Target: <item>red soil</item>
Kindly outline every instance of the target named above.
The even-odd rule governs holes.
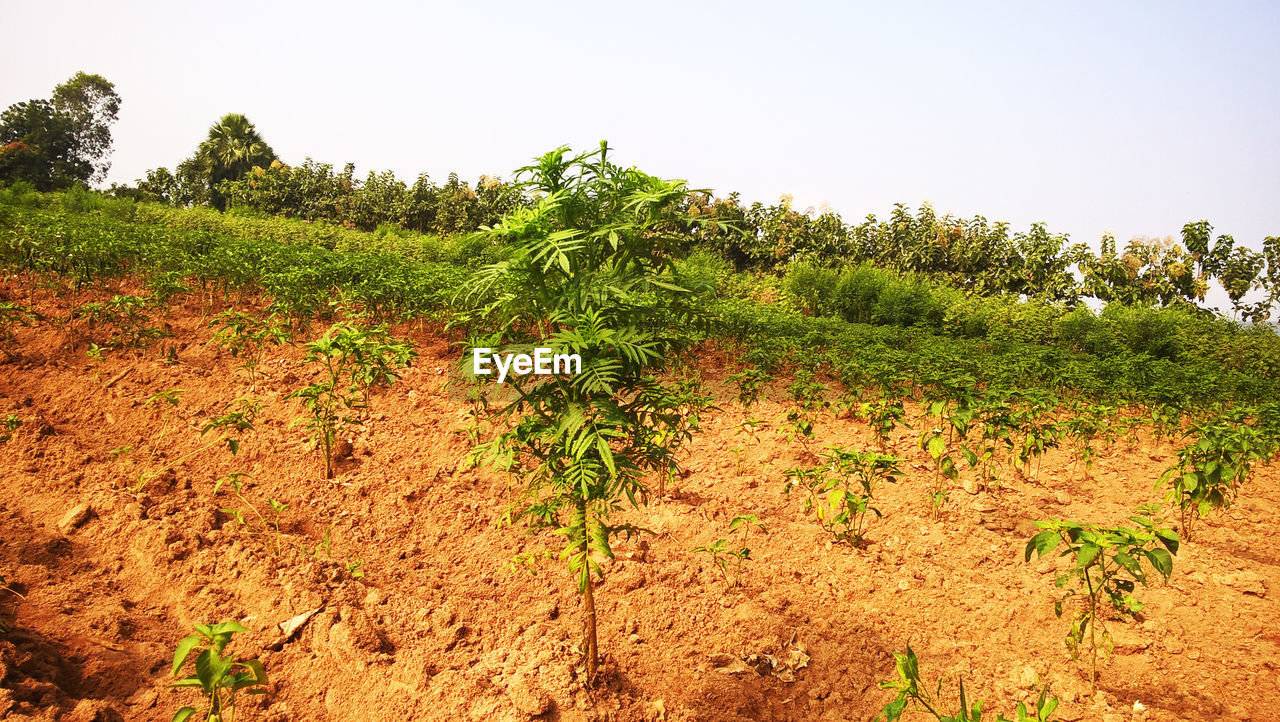
[[[1116,651],[1100,668],[1100,693],[1090,695],[1085,661],[1073,662],[1062,644],[1069,620],[1053,616],[1055,559],[1024,564],[1023,549],[1037,519],[1065,518],[1116,524],[1156,495],[1151,485],[1173,458],[1172,443],[1120,443],[1104,450],[1087,481],[1071,471],[1067,451],[1050,451],[1036,483],[1007,477],[996,492],[972,495],[956,488],[941,521],[929,520],[925,492],[931,468],[909,430],[900,430],[893,446],[908,459],[904,480],[886,487],[864,549],[834,544],[783,489],[783,471],[805,461],[802,447],[781,437],[786,405],[767,400],[748,413],[771,423],[756,441],[737,433],[744,415],[726,378],[729,354],[706,347],[699,368],[722,410],[709,413],[682,459],[689,473],[666,496],[620,517],[657,533],[619,545],[597,594],[604,669],[595,690],[584,686],[577,651],[581,621],[576,590],[558,558],[540,564],[537,576],[506,567],[515,553],[553,547],[554,542],[498,523],[510,497],[507,476],[467,467],[466,402],[444,382],[459,351],[433,329],[402,326],[421,356],[394,387],[380,394],[333,482],[318,479],[320,459],[293,422],[303,410],[283,396],[312,378],[297,346],[271,350],[255,394],[267,404],[235,457],[221,446],[197,454],[133,494],[140,472],[156,470],[209,442],[198,427],[248,390],[232,358],[213,347],[195,301],[160,320],[173,334],[137,355],[118,350],[95,362],[48,321],[19,331],[24,356],[0,366],[0,418],[14,413],[23,423],[0,449],[0,571],[12,591],[0,591],[0,618],[12,628],[0,637],[0,719],[165,720],[199,695],[167,686],[174,645],[198,622],[238,620],[253,631],[236,638],[230,650],[265,661],[273,694],[241,701],[240,720],[531,719],[872,719],[891,696],[876,684],[893,676],[892,653],[914,646],[926,681],[945,677],[948,696],[961,676],[971,700],[983,698],[992,717],[1049,682],[1063,720],[1280,719],[1279,555],[1271,529],[1280,489],[1275,466],[1260,469],[1228,516],[1207,522],[1176,557],[1173,580],[1138,592],[1148,605],[1141,622],[1112,622]],[[729,518],[755,512],[769,531],[755,538],[742,589],[728,592],[718,570],[690,550],[724,535]],[[213,481],[233,471],[249,473],[243,495],[269,518],[268,498],[286,502],[278,540],[227,490],[213,497]],[[864,423],[826,416],[817,421],[815,449],[832,443],[874,448]],[[740,661],[765,653],[795,665],[761,674]],[[290,639],[276,625],[315,608],[320,610]],[[49,317],[65,312],[65,303],[39,291],[37,308]],[[184,389],[177,407],[145,401],[158,391]],[[248,531],[219,509],[240,508],[253,526]],[[82,503],[89,516],[61,522]],[[168,347],[176,348],[177,364],[162,363]],[[328,529],[331,546],[312,554]],[[363,579],[347,569],[358,558]]]

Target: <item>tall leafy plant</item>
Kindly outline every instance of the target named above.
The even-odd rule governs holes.
[[[520,186],[538,199],[531,207],[517,209],[484,234],[504,249],[505,258],[478,271],[463,288],[473,302],[488,302],[481,323],[491,330],[487,338],[498,351],[541,346],[581,357],[580,372],[572,375],[512,375],[505,380],[515,389],[514,400],[492,406],[491,417],[505,423],[505,430],[476,448],[477,456],[520,476],[522,494],[508,518],[529,522],[534,529],[551,529],[564,538],[561,553],[583,599],[585,667],[589,678],[597,672],[595,584],[603,575],[602,562],[612,557],[611,538],[640,532],[635,526],[610,524],[610,516],[625,505],[637,506],[646,500],[646,474],[669,474],[676,466],[674,451],[692,432],[682,420],[679,392],[657,378],[688,337],[687,328],[699,315],[673,261],[686,242],[691,219],[681,210],[689,191],[683,181],[664,180],[610,163],[605,142],[597,150],[573,156],[567,147],[556,149],[519,171]]]

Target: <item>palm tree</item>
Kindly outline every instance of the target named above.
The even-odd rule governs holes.
[[[266,166],[276,159],[275,153],[259,134],[254,126],[244,115],[233,113],[226,115],[210,127],[208,137],[198,148],[196,158],[208,179],[213,205],[220,210],[225,210],[226,199],[218,190],[218,186],[222,181],[240,179],[255,166]]]

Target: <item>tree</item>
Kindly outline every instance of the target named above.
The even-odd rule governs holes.
[[[528,520],[535,529],[551,529],[565,538],[561,553],[576,581],[584,606],[584,651],[588,679],[598,668],[594,580],[604,577],[601,563],[612,556],[610,537],[641,531],[630,525],[610,525],[609,516],[626,502],[635,507],[645,501],[644,474],[675,471],[674,448],[691,434],[681,420],[680,403],[674,390],[656,377],[682,345],[680,330],[696,320],[692,296],[677,274],[673,261],[688,239],[682,230],[690,219],[681,212],[688,191],[683,181],[668,181],[608,163],[606,143],[596,151],[570,157],[568,148],[558,148],[519,172],[538,201],[509,213],[495,228],[482,232],[504,249],[505,259],[474,274],[464,290],[474,299],[495,300],[487,306],[487,318],[497,322],[486,337],[472,339],[471,347],[549,347],[581,358],[578,374],[509,377],[518,395],[494,414],[506,430],[477,449],[477,455],[524,478],[523,497],[511,511],[510,520]]]
[[[220,183],[241,178],[255,166],[268,166],[276,157],[275,153],[259,134],[255,127],[244,115],[232,113],[226,115],[210,127],[207,139],[199,145],[194,159],[207,181],[212,204],[220,210],[225,210],[226,198],[219,189]]]
[[[93,169],[90,180],[96,183],[104,181],[110,165],[108,159],[111,149],[112,139],[110,127],[117,119],[121,100],[113,84],[99,75],[80,72],[55,88],[51,99],[52,105],[58,112],[66,114],[71,120],[74,132],[79,142],[80,157],[91,164]]]
[[[74,120],[68,115],[57,110],[49,101],[37,99],[12,105],[0,115],[0,181],[8,182],[27,181],[41,191],[56,190],[87,181],[93,173],[92,165],[83,155],[80,140],[76,133]]]

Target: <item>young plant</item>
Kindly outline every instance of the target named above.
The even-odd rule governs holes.
[[[805,491],[805,514],[814,513],[820,525],[837,540],[859,546],[862,541],[868,514],[882,517],[881,512],[872,505],[876,488],[881,481],[895,482],[902,473],[898,468],[900,458],[871,452],[856,452],[838,446],[830,448],[824,455],[824,465],[788,470],[784,493],[790,494],[793,488],[800,487]]]
[[[877,720],[883,719],[887,722],[897,722],[910,705],[928,714],[939,722],[981,722],[984,704],[981,700],[969,707],[964,688],[963,679],[959,681],[959,711],[949,714],[944,712],[942,697],[942,679],[939,679],[935,692],[930,693],[920,677],[918,659],[909,644],[905,654],[894,654],[898,679],[881,682],[880,687],[897,693],[895,699],[885,706]],[[1016,710],[1017,718],[1011,721],[1002,714],[996,718],[996,722],[1050,722],[1059,702],[1057,698],[1047,699],[1048,688],[1044,687],[1030,711],[1022,701],[1018,703]]]
[[[955,481],[959,473],[941,429],[934,428],[925,431],[921,436],[919,442],[920,448],[926,451],[934,462],[935,471],[929,488],[930,516],[935,520],[940,517],[941,510],[949,498],[949,489],[945,480]]]
[[[801,369],[796,375],[795,381],[787,387],[796,405],[788,412],[787,419],[791,426],[794,438],[798,438],[808,454],[808,444],[812,439],[814,431],[813,423],[816,411],[831,406],[825,398],[826,385],[814,380],[812,372],[807,369]]]
[[[859,415],[867,420],[868,426],[878,442],[881,453],[889,453],[891,432],[900,424],[907,426],[903,420],[906,412],[900,399],[891,400],[887,398],[882,398],[875,401],[862,402]]]
[[[634,507],[646,500],[645,474],[675,468],[674,449],[692,433],[681,412],[679,393],[658,376],[692,336],[682,332],[700,319],[695,295],[685,288],[672,259],[688,239],[682,230],[699,221],[682,212],[688,190],[682,181],[667,181],[608,163],[606,144],[596,151],[571,157],[565,147],[547,154],[520,172],[526,189],[540,194],[532,206],[515,210],[482,236],[503,250],[504,259],[475,273],[463,290],[473,299],[496,297],[489,320],[504,345],[549,347],[581,356],[581,372],[571,376],[516,376],[506,380],[518,397],[494,412],[507,428],[475,451],[500,468],[518,473],[524,482],[523,498],[513,506],[509,519],[530,521],[535,529],[551,528],[565,539],[561,554],[574,578],[584,609],[583,653],[588,681],[596,676],[598,661],[595,589],[605,559],[613,558],[610,538],[642,531],[631,525],[610,525],[608,517],[626,503]]]
[[[345,323],[334,324],[322,338],[306,343],[307,353],[303,361],[322,365],[320,380],[285,397],[299,399],[311,416],[303,419],[324,459],[321,477],[329,480],[334,477],[333,449],[341,431],[363,424],[357,414],[368,406],[370,387],[380,383],[389,385],[400,376],[396,369],[407,365],[415,353],[409,345],[390,336],[384,327],[365,328]]]
[[[12,433],[18,429],[22,425],[22,420],[17,415],[9,414],[0,420],[0,443],[5,443],[12,438]]]
[[[764,370],[757,368],[749,368],[729,376],[727,380],[738,385],[739,393],[738,398],[744,409],[748,409],[759,401],[764,387],[773,377]]]
[[[213,430],[223,432],[217,439],[190,452],[167,464],[159,470],[149,474],[144,472],[140,475],[138,485],[131,489],[135,492],[140,491],[154,478],[207,450],[225,443],[233,456],[238,452],[241,434],[253,430],[253,420],[262,407],[261,403],[254,399],[241,399],[228,404],[224,408],[225,413],[208,421],[200,430],[201,438]],[[165,398],[164,393],[156,395]]]
[[[114,328],[114,332],[104,340],[103,344],[108,347],[127,348],[137,348],[145,346],[148,342],[166,334],[162,329],[146,325],[149,319],[144,312],[148,299],[127,295],[116,295],[106,302],[92,302],[84,304],[72,312],[69,325],[75,341],[75,321],[82,318],[90,331],[101,326],[109,326]]]
[[[1233,503],[1240,487],[1251,476],[1253,464],[1270,457],[1271,449],[1260,431],[1254,425],[1226,419],[1218,419],[1194,425],[1190,433],[1197,436],[1196,440],[1178,452],[1178,463],[1164,472],[1154,487],[1169,486],[1165,500],[1178,504],[1181,517],[1181,529],[1186,539],[1190,540],[1195,522],[1206,517],[1215,509],[1227,509]]]
[[[268,498],[268,504],[274,516],[270,521],[260,512],[256,506],[244,496],[243,492],[245,472],[233,472],[215,482],[213,493],[216,496],[224,486],[228,486],[236,498],[258,518],[262,525],[262,533],[273,532],[273,542],[274,552],[279,554],[281,550],[280,516],[289,509],[289,504],[280,502],[273,498]],[[248,520],[240,509],[223,508],[219,510],[233,517],[241,526],[254,533]]]
[[[256,659],[240,661],[233,656],[225,656],[225,649],[235,633],[242,633],[250,631],[234,621],[211,625],[194,624],[195,633],[184,638],[178,643],[172,667],[172,676],[177,677],[193,651],[199,650],[194,662],[194,674],[172,683],[173,687],[198,687],[204,693],[206,710],[201,718],[209,722],[235,722],[236,694],[243,689],[249,695],[268,694],[268,680],[263,663]],[[185,706],[177,711],[171,722],[186,722],[201,713],[195,707]]]
[[[754,514],[740,514],[731,520],[728,531],[731,539],[735,533],[740,532],[740,537],[732,542],[738,548],[730,548],[730,539],[718,539],[709,546],[696,547],[691,551],[708,555],[714,564],[719,567],[729,588],[741,587],[741,577],[744,563],[749,560],[751,551],[747,544],[751,529],[755,527],[762,533],[767,533],[767,529]],[[733,571],[729,571],[731,558]]]
[[[255,388],[257,370],[268,346],[285,344],[290,338],[287,328],[275,313],[261,319],[252,315],[228,309],[210,321],[209,326],[218,328],[209,342],[229,351],[233,357],[242,361],[238,368],[246,371],[251,391]]]
[[[0,303],[0,351],[10,360],[17,358],[20,352],[20,346],[15,334],[15,328],[19,326],[30,326],[35,318],[28,307],[23,305],[5,301]]]
[[[1070,557],[1071,565],[1056,578],[1056,586],[1067,589],[1062,599],[1055,603],[1055,613],[1061,617],[1065,599],[1083,595],[1086,607],[1073,620],[1065,642],[1074,658],[1087,635],[1091,660],[1091,686],[1096,693],[1098,649],[1111,644],[1105,624],[1105,603],[1121,615],[1133,615],[1144,607],[1133,595],[1136,584],[1148,585],[1150,578],[1144,568],[1143,560],[1166,581],[1172,573],[1172,555],[1177,553],[1179,542],[1177,532],[1159,525],[1162,520],[1151,518],[1153,507],[1140,507],[1137,516],[1129,517],[1138,527],[1104,528],[1094,524],[1053,520],[1034,522],[1042,531],[1027,541],[1024,558],[1029,562],[1033,553],[1042,558],[1062,545],[1061,557]]]

